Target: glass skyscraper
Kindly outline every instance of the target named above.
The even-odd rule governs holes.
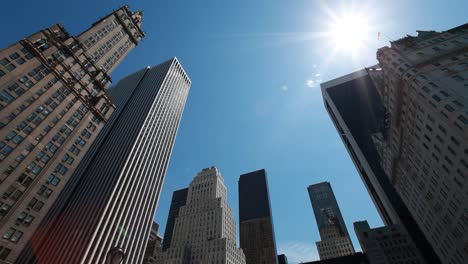
[[[240,175],[239,182],[239,214],[240,236],[240,246],[243,250],[246,257],[246,264],[265,263],[277,263],[277,254],[274,229],[267,180],[267,175],[265,169],[260,170]]]
[[[330,184],[328,181],[308,186],[308,190],[314,213],[321,238],[321,241],[316,242],[320,259],[329,259],[354,254],[354,248],[351,241],[343,218]]]

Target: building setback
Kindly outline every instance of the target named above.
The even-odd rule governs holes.
[[[176,217],[178,216],[179,210],[181,207],[185,205],[187,201],[188,189],[189,188],[185,188],[183,189],[177,190],[173,192],[170,208],[168,216],[166,223],[166,225],[163,242],[162,250],[165,251],[169,248],[171,244],[174,226]]]
[[[41,226],[48,235],[38,234],[38,241],[34,241],[28,250],[23,253],[22,263],[31,263],[29,257],[34,254],[36,263],[72,263],[76,262],[91,263],[103,263],[106,254],[112,247],[121,247],[126,254],[125,263],[141,263],[152,224],[153,213],[157,204],[176,134],[191,82],[176,57],[154,67],[148,67],[124,78],[110,91],[110,95],[116,106],[116,110],[72,177],[73,182],[69,183]]]
[[[371,229],[366,221],[354,222],[354,228],[360,244],[361,248],[366,255],[370,263],[374,264],[410,263],[419,264],[427,263],[425,261],[404,228],[400,225],[392,225]]]
[[[279,255],[278,256],[278,264],[288,264],[288,262],[287,258],[285,254],[281,254]]]
[[[266,171],[264,169],[240,175],[238,184],[239,188],[239,211],[240,233],[240,246],[243,250],[246,257],[246,264],[265,263],[277,263],[277,254],[274,230],[269,194]]]
[[[157,259],[156,263],[166,264],[179,263],[214,263],[237,264],[245,264],[245,257],[241,249],[237,248],[236,243],[236,228],[232,210],[227,201],[227,191],[222,176],[216,167],[202,169],[192,181],[188,190],[187,203],[179,208],[179,212],[175,220],[172,237],[171,245],[166,251],[162,252],[161,257]]]
[[[327,110],[361,178],[383,221],[386,225],[399,224],[405,227],[409,235],[419,249],[427,259],[436,262],[438,258],[425,236],[387,176],[380,163],[379,155],[373,139],[375,134],[379,132],[389,119],[383,108],[383,104],[377,91],[373,76],[382,76],[382,69],[377,65],[341,77],[321,84],[323,99]]]
[[[308,191],[319,231],[321,239],[321,241],[316,242],[319,255],[321,260],[329,259],[354,254],[355,252],[344,221],[340,211],[329,181],[308,186]]]
[[[130,12],[128,7],[124,6],[108,15],[77,36],[70,35],[61,25],[57,24],[33,34],[14,44],[0,50],[0,195],[0,234],[3,238],[0,242],[0,260],[14,262],[31,237],[50,208],[70,179],[76,168],[113,112],[114,107],[105,91],[111,82],[109,75],[141,40],[145,35],[141,30],[142,12]]]

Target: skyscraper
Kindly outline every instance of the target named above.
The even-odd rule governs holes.
[[[381,264],[404,263],[417,263],[422,264],[427,262],[423,259],[421,254],[404,228],[400,225],[390,225],[371,229],[367,221],[354,222],[354,228],[360,244],[361,248],[368,258],[370,263]]]
[[[418,31],[418,36],[408,36],[391,43],[391,47],[384,47],[378,50],[377,58],[382,69],[382,77],[376,79],[377,89],[389,118],[387,125],[375,138],[376,145],[384,171],[428,240],[444,263],[468,263],[468,180],[468,53],[468,23],[444,32],[426,31]]]
[[[172,239],[173,231],[175,223],[175,220],[178,215],[179,211],[180,208],[185,205],[187,201],[188,189],[189,188],[185,188],[183,189],[177,190],[173,192],[170,208],[167,220],[166,225],[163,242],[163,248],[162,246],[163,251],[167,250],[170,247]]]
[[[277,254],[274,229],[269,194],[266,171],[263,169],[240,175],[238,184],[239,188],[239,211],[240,233],[240,246],[243,250],[246,257],[246,264],[263,263],[277,263]]]
[[[24,252],[22,261],[27,262],[30,255],[35,254],[37,263],[65,263],[70,262],[103,263],[107,252],[114,247],[120,247],[126,254],[125,263],[141,263],[152,223],[153,213],[157,204],[176,134],[191,82],[176,57],[154,67],[148,67],[124,78],[109,93],[116,106],[115,112],[71,178],[71,182],[65,188],[61,196],[50,211],[31,245],[29,252]]]
[[[365,184],[375,189],[379,183],[389,200],[380,199],[382,203],[394,217],[393,223],[402,223],[429,262],[439,259],[446,263],[465,263],[468,259],[467,246],[468,214],[465,209],[467,188],[466,179],[468,172],[468,137],[467,131],[468,117],[467,66],[468,58],[465,51],[468,46],[467,37],[468,24],[442,32],[428,31],[418,31],[418,36],[408,36],[396,41],[392,41],[390,47],[381,48],[377,53],[380,67],[378,74],[370,74],[371,81],[378,96],[384,116],[378,123],[377,130],[367,134],[366,138],[371,140],[368,145],[375,150],[371,153],[357,153],[355,160],[376,160],[379,166],[377,181],[371,181]],[[326,92],[332,89],[338,90],[331,81],[322,87],[326,104],[330,105],[329,113],[344,115],[344,109],[339,109],[342,104],[348,104]],[[355,133],[345,127],[356,126],[359,120],[348,115],[343,134],[349,140],[350,132],[355,139]],[[361,163],[366,173],[372,170]],[[343,121],[338,118],[335,124],[344,125]],[[356,150],[352,142],[351,147]]]
[[[186,205],[180,207],[178,215],[175,219],[175,223],[170,247],[166,251],[162,253],[162,257],[158,263],[215,263],[238,264],[245,264],[245,257],[241,249],[237,248],[236,243],[236,228],[232,209],[227,203],[226,197],[227,193],[223,178],[216,167],[206,168],[199,172],[190,184],[188,191],[187,201]]]
[[[355,165],[358,172],[383,221],[386,225],[399,224],[404,226],[419,249],[428,260],[438,258],[404,203],[396,191],[380,164],[379,154],[374,144],[374,135],[388,125],[389,117],[385,112],[374,82],[375,76],[383,75],[380,67],[376,65],[321,84],[323,96],[326,108]]]
[[[148,242],[145,251],[144,255],[143,264],[149,263],[153,262],[152,258],[155,254],[159,254],[162,249],[162,243],[161,245],[162,240],[158,234],[159,226],[156,222],[153,222],[148,239]]]
[[[310,198],[320,235],[321,241],[316,242],[319,255],[321,260],[339,257],[354,254],[355,252],[346,227],[330,184],[329,182],[323,182],[318,184],[310,185],[308,188]]]
[[[57,198],[100,131],[115,109],[105,90],[111,82],[110,74],[145,35],[141,30],[142,12],[130,12],[126,5],[96,22],[89,28],[77,36],[70,35],[61,25],[57,24],[33,34],[20,41],[0,50],[0,195],[0,234],[3,238],[0,242],[0,260],[14,261],[29,240],[49,209]]]

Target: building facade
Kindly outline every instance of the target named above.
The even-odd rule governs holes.
[[[329,259],[354,254],[355,252],[344,221],[340,211],[329,181],[308,186],[308,191],[319,231],[321,239],[321,241],[316,242],[319,255],[321,260]]]
[[[354,228],[362,250],[367,256],[370,263],[375,264],[399,264],[409,263],[420,264],[427,263],[422,257],[421,253],[408,235],[405,229],[400,225],[390,225],[371,229],[367,221],[354,222]]]
[[[408,36],[396,41],[391,41],[391,46],[378,49],[377,56],[380,65],[375,70],[367,69],[360,77],[367,75],[379,100],[382,116],[372,133],[365,133],[355,127],[362,121],[349,115],[349,104],[339,96],[354,88],[349,87],[349,81],[343,80],[346,76],[321,85],[325,104],[378,208],[386,208],[383,218],[386,224],[402,224],[429,263],[465,263],[468,258],[468,213],[465,209],[468,202],[467,192],[468,188],[466,177],[468,173],[468,134],[467,129],[468,117],[468,67],[468,24],[442,32],[428,31],[418,31],[418,36]],[[374,109],[361,109],[360,113],[365,115]],[[369,100],[360,100],[368,105]]]
[[[344,256],[338,257],[322,260],[307,262],[301,262],[301,264],[373,264],[373,262],[370,262],[367,258],[366,254],[365,254],[361,252],[358,252],[353,254]]]
[[[152,263],[152,259],[151,258],[155,255],[159,254],[162,250],[162,238],[158,235],[159,225],[155,222],[153,222],[148,239],[148,242],[145,251],[144,260],[143,258],[143,263]]]
[[[409,36],[391,42],[391,46],[378,49],[377,58],[383,74],[374,80],[388,118],[382,131],[376,134],[374,139],[381,161],[381,166],[413,217],[443,263],[468,263],[468,257],[468,180],[468,24],[442,32],[428,31],[418,31],[417,36]]]
[[[189,188],[185,188],[183,189],[177,190],[173,192],[171,203],[167,220],[166,225],[164,236],[162,249],[163,251],[167,250],[170,246],[171,244],[175,220],[177,218],[179,211],[180,208],[185,205],[187,201],[188,189]]]
[[[110,74],[145,35],[141,28],[142,12],[133,13],[125,6],[104,17],[78,36],[70,35],[62,26],[58,24],[35,33],[12,45],[0,50],[0,192],[0,236],[0,261],[13,262],[28,242],[44,217],[57,198],[100,131],[114,110],[114,106],[105,91],[111,82]]]
[[[232,209],[228,204],[226,198],[227,193],[224,181],[218,169],[213,167],[201,170],[190,184],[188,191],[187,201],[186,205],[180,207],[178,215],[175,219],[175,223],[170,247],[162,253],[162,256],[157,263],[172,264],[184,263],[197,264],[213,263],[234,264],[245,264],[245,257],[241,249],[236,246],[236,228]]]
[[[110,89],[109,95],[116,106],[116,110],[94,144],[79,165],[75,173],[41,226],[41,233],[37,233],[28,251],[24,251],[20,263],[31,263],[30,256],[35,255],[35,263],[65,263],[69,262],[102,263],[108,251],[116,246],[122,248],[126,255],[125,263],[141,263],[143,258],[152,223],[153,215],[159,196],[177,131],[191,82],[177,59],[173,58],[157,66],[146,68],[124,78],[114,88]]]
[[[437,263],[437,256],[414,218],[390,181],[382,167],[377,149],[374,142],[375,136],[385,127],[389,120],[388,116],[385,112],[374,81],[383,74],[381,68],[377,65],[338,78],[321,84],[323,98],[327,110],[350,156],[353,161],[360,176],[383,221],[387,225],[398,224],[404,227],[428,262]]]
[[[240,175],[238,184],[239,188],[239,211],[240,233],[240,245],[246,257],[246,264],[263,263],[277,263],[277,253],[272,215],[266,171],[264,169]]]

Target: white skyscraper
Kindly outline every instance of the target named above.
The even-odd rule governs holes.
[[[169,264],[182,263],[212,263],[235,264],[245,264],[245,257],[243,251],[236,246],[236,228],[234,220],[232,208],[227,204],[226,197],[226,189],[223,178],[216,167],[204,168],[194,179],[189,186],[187,201],[186,205],[181,207],[175,222],[171,245],[162,255],[159,259],[161,263]]]

